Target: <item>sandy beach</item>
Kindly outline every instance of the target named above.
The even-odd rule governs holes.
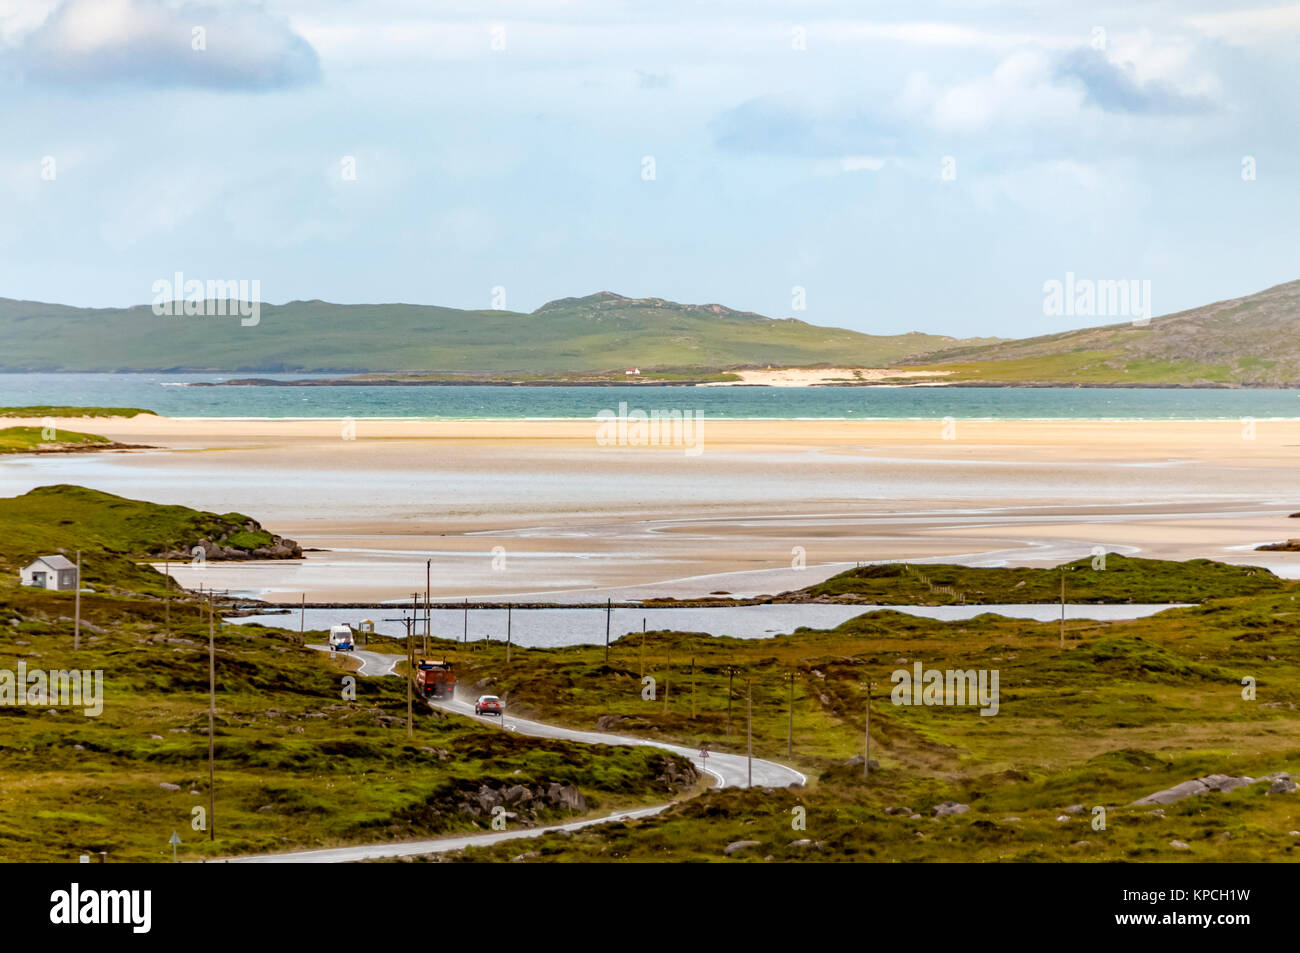
[[[733,372],[740,381],[710,382],[699,386],[721,386],[752,385],[782,387],[800,387],[847,384],[871,384],[905,380],[921,382],[919,386],[931,386],[952,373],[951,371],[904,371],[888,368],[837,367],[833,368],[771,368],[763,370],[741,370]]]
[[[60,421],[57,425],[159,449],[102,454],[8,457],[0,468],[0,494],[13,495],[47,483],[76,483],[127,496],[224,512],[238,510],[316,550],[300,562],[219,564],[176,571],[183,583],[241,591],[282,602],[400,599],[423,587],[428,562],[435,597],[589,599],[772,593],[804,585],[862,560],[950,558],[983,565],[1048,564],[1089,554],[1094,548],[1166,558],[1207,557],[1266,566],[1300,576],[1300,554],[1253,552],[1257,544],[1300,536],[1295,468],[1300,456],[1300,423],[1260,421],[1251,434],[1235,421],[703,420],[687,444],[632,445],[591,420],[176,419],[143,417]]]

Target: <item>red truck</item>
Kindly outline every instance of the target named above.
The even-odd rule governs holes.
[[[423,698],[450,699],[454,697],[455,687],[455,677],[453,663],[443,660],[419,659],[416,668],[416,684]]]

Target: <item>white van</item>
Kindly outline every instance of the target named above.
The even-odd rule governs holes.
[[[352,651],[354,647],[353,635],[351,627],[345,624],[340,624],[331,627],[329,634],[329,643],[332,650],[339,651]]]

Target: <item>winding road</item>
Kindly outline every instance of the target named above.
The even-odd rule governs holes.
[[[573,831],[599,824],[653,816],[670,806],[666,803],[643,808],[619,811],[606,816],[553,825],[425,840],[287,852],[229,859],[230,863],[337,863],[455,851],[470,846],[483,846],[560,831]],[[593,744],[651,746],[686,757],[699,766],[698,752],[687,747],[608,733],[576,730],[518,718],[507,713],[501,718],[475,715],[473,704],[462,697],[445,702],[428,702],[433,707],[528,736]],[[748,786],[751,764],[745,756],[711,752],[703,769],[716,780],[718,787]],[[805,784],[808,778],[800,772],[781,763],[752,759],[752,784],[761,787],[785,787]],[[358,649],[352,653],[362,663],[356,674],[376,677],[395,676],[394,668],[401,656]],[[327,652],[325,646],[310,646]]]

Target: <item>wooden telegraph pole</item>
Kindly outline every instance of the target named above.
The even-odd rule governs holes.
[[[407,710],[407,727],[408,739],[413,738],[413,686],[415,678],[412,635],[416,621],[414,615],[406,624],[407,660],[408,664],[407,677]]]
[[[734,668],[728,665],[728,693],[727,706],[726,729],[726,736],[729,740],[731,736],[732,705],[733,699],[733,688]]]
[[[668,715],[669,689],[669,675],[671,664],[671,655],[669,650],[666,660],[664,678],[664,715]]]
[[[300,617],[300,638],[305,638],[305,593],[303,593],[301,598]]]
[[[512,612],[512,606],[508,603],[507,610],[508,614],[507,619],[506,661],[508,665],[511,660],[512,625],[511,626]]]
[[[646,620],[643,616],[643,630],[640,648],[640,678],[644,678],[645,673],[644,664],[645,638],[646,634]]]
[[[431,611],[430,600],[431,578],[431,558],[426,563],[425,615],[424,651],[427,656],[428,652],[428,644],[431,633]]]
[[[610,598],[607,598],[606,626],[605,631],[605,662],[608,663],[609,659],[610,629],[611,622],[612,602]]]
[[[209,707],[209,729],[208,733],[209,747],[209,808],[207,820],[210,840],[215,840],[214,743],[215,698],[215,615],[214,596],[210,591],[209,596],[209,685],[210,702]]]
[[[1061,609],[1060,624],[1060,649],[1065,650],[1065,577],[1064,570],[1062,567],[1060,575],[1060,605]]]
[[[171,584],[170,576],[169,561],[165,561],[165,636],[170,637],[170,594]]]
[[[870,721],[871,687],[870,682],[868,682],[866,691],[867,695],[866,714],[865,745],[864,765],[863,776],[865,780],[869,774],[870,752]]]
[[[691,717],[693,722],[696,716],[696,689],[695,666],[695,660],[692,656],[690,666],[690,680],[691,702]]]
[[[792,756],[793,728],[794,685],[794,673],[792,669],[789,676],[788,726],[787,749],[787,756]]]
[[[463,640],[463,644],[467,644],[468,624],[468,600],[466,596],[464,603],[464,619]]]
[[[747,679],[747,787],[752,787],[752,757],[753,753],[752,736],[752,682]]]
[[[74,602],[74,650],[79,649],[80,611],[81,569],[81,551],[77,550],[77,557]]]

